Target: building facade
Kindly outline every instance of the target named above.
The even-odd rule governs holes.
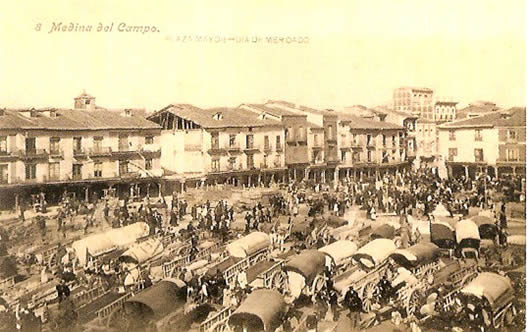
[[[459,103],[452,101],[436,101],[434,107],[434,115],[432,120],[439,122],[447,122],[454,121],[456,118],[457,110],[456,105]]]
[[[135,116],[126,110],[109,112],[95,107],[95,98],[84,94],[75,99],[75,109],[5,109],[0,112],[0,191],[4,208],[11,208],[19,203],[18,196],[43,192],[50,203],[56,202],[65,191],[75,193],[80,198],[89,199],[102,196],[104,191],[113,188],[121,196],[155,195],[159,193],[160,178],[162,174],[160,163],[160,127],[141,117]]]
[[[195,185],[206,182],[212,184],[224,183],[247,186],[284,180],[286,171],[284,150],[285,144],[284,131],[280,121],[268,115],[255,113],[233,108],[219,108],[203,109],[190,105],[182,104],[170,105],[148,117],[148,119],[162,126],[162,155],[161,164],[169,176],[183,187],[190,184]],[[172,183],[172,190],[182,190],[176,187]]]
[[[412,113],[426,119],[434,119],[434,102],[433,98],[434,92],[432,89],[420,87],[401,87],[393,90],[393,109],[397,111],[403,111]]]
[[[366,119],[353,115],[345,113],[340,113],[338,117],[339,121],[338,128],[338,143],[340,154],[340,161],[336,175],[341,179],[348,178],[358,179],[367,176],[382,174],[388,172],[401,170],[407,166],[406,157],[405,131],[402,126],[382,121],[375,121]]]
[[[480,173],[486,173],[494,176],[506,174],[524,174],[526,161],[525,157],[526,149],[525,137],[526,119],[525,108],[513,108],[509,110],[489,113],[480,116],[444,124],[438,127],[439,131],[439,152],[444,156],[449,174],[455,176],[464,176],[473,178]]]

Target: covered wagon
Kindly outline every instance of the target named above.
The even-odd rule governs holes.
[[[260,289],[252,292],[242,303],[228,319],[228,326],[235,331],[260,331],[271,332],[281,325],[287,309],[287,307],[282,295],[278,291],[274,290]]]
[[[478,320],[487,328],[493,327],[497,329],[512,323],[516,312],[513,306],[513,302],[516,296],[515,292],[509,279],[496,273],[485,272],[480,274],[471,282],[461,289],[460,296],[468,311],[468,318],[471,320]]]
[[[314,250],[305,250],[300,253],[292,257],[285,262],[282,269],[286,275],[286,284],[283,285],[296,300],[303,292],[306,295],[310,296],[319,291],[323,288],[325,280],[324,275],[326,258],[326,254],[320,251]]]
[[[319,249],[322,252],[327,255],[327,265],[335,266],[338,270],[342,270],[347,268],[351,261],[353,256],[356,252],[358,248],[355,242],[347,240],[339,240]]]

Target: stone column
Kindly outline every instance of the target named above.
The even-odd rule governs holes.
[[[85,189],[85,201],[88,202],[89,200],[89,187],[88,185]]]
[[[322,170],[321,173],[321,181],[322,183],[326,183],[326,174],[325,170]]]
[[[468,166],[463,166],[464,168],[466,178],[469,178],[469,170]]]

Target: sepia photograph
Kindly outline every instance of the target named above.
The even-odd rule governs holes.
[[[30,0],[5,2],[0,9],[0,332],[335,332],[524,331],[526,327],[526,0],[478,0],[409,0],[261,1]]]

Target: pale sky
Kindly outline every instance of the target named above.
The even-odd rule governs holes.
[[[476,100],[489,100],[503,106],[526,105],[525,1],[519,0],[457,0],[273,1],[138,1],[62,0],[58,1],[3,1],[0,11],[0,107],[72,107],[74,97],[84,90],[97,97],[97,105],[109,107],[144,107],[153,111],[172,103],[189,103],[199,106],[236,106],[241,103],[259,103],[271,99],[281,99],[315,107],[338,107],[357,104],[373,106],[390,102],[393,89],[399,86],[424,86],[433,88],[438,96],[452,97],[463,105]],[[178,35],[203,36],[258,36],[264,39],[256,44],[193,42],[178,41]],[[116,27],[121,21],[129,25],[155,25],[160,32],[147,34],[118,32]],[[48,32],[53,23],[92,25],[92,32]],[[266,36],[298,36],[310,38],[308,44],[270,44],[265,41]],[[106,24],[114,23],[113,32],[95,32],[99,22]],[[38,23],[43,24],[40,32],[34,30]]]

